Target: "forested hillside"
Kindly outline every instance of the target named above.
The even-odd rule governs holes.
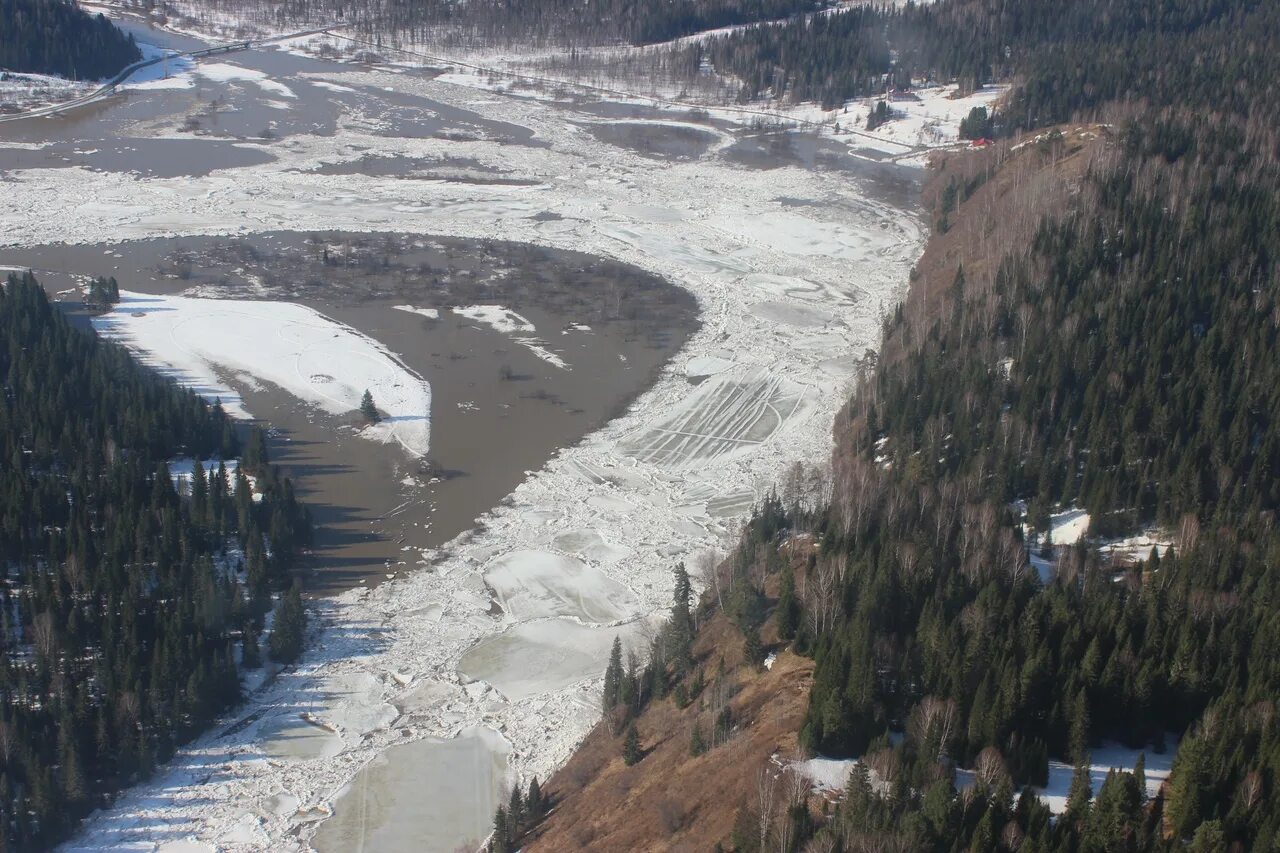
[[[134,363],[124,350],[73,328],[30,274],[10,277],[0,292],[0,560],[6,579],[0,594],[0,822],[4,849],[44,849],[72,829],[80,817],[169,757],[175,748],[240,698],[240,669],[262,665],[258,639],[274,591],[287,588],[296,552],[309,541],[309,517],[294,500],[291,485],[268,465],[261,433],[253,431],[244,447],[223,412]],[[278,610],[272,647],[280,658],[292,659],[301,640],[301,605],[295,587]],[[166,462],[182,457],[189,475],[180,493]],[[233,475],[219,462],[207,471],[197,460],[241,460]]]
[[[381,47],[404,42],[475,46],[583,47],[614,44],[646,45],[721,27],[777,20],[827,7],[823,0],[677,0],[661,3],[640,3],[617,0],[540,0],[524,3],[489,0],[461,3],[450,0],[421,0],[412,4],[388,0],[321,0],[284,4],[251,0],[205,0],[197,5],[179,1],[167,7],[170,15],[191,15],[197,20],[210,11],[256,26],[293,28],[341,19],[349,24],[350,31]]]
[[[1274,93],[1280,44],[1280,7],[1252,0],[944,2],[917,9],[851,12],[807,29],[798,25],[727,35],[708,50],[726,62],[747,45],[783,49],[766,84],[778,91],[843,67],[854,82],[885,44],[847,38],[913,22],[954,22],[956,30],[899,53],[899,69],[972,68],[978,83],[1007,72],[1021,81],[1001,110],[1003,133],[1032,132],[986,151],[948,154],[927,197],[936,230],[905,302],[886,323],[883,347],[837,423],[831,497],[812,506],[795,495],[767,500],[703,601],[735,619],[748,647],[772,640],[814,660],[814,678],[798,740],[814,755],[861,758],[837,807],[777,810],[762,797],[717,804],[743,818],[722,845],[738,850],[1268,851],[1280,845],[1280,531],[1280,436],[1280,106]],[[1157,795],[1149,796],[1142,763],[1091,785],[1090,754],[1113,741],[1154,756],[1176,748],[1171,775]],[[1056,818],[1028,786],[1046,783],[1051,758],[1077,767],[1064,812]],[[1053,514],[1088,513],[1088,535],[1077,545],[1055,547],[1050,535]],[[693,679],[670,666],[658,652],[668,684],[649,696],[690,696]],[[842,26],[846,59],[804,52]],[[1112,549],[1119,538],[1150,531],[1168,548]],[[975,33],[976,64],[948,50]],[[817,545],[797,563],[798,544]]]
[[[91,16],[69,0],[0,0],[0,70],[56,75],[79,80],[93,80],[112,76],[129,64],[141,59],[141,54],[131,35],[127,36],[101,14]]]
[[[1097,16],[1103,3],[1056,4],[1051,15],[1073,29],[1029,67],[1027,88],[1012,97],[1013,114],[1027,121],[1082,116],[1114,96],[1137,103],[1108,107],[1121,119],[1110,141],[1066,194],[1040,191],[955,210],[959,201],[1005,168],[996,154],[940,192],[937,218],[976,216],[984,233],[1011,228],[999,214],[1032,211],[1040,219],[1028,243],[992,239],[1000,254],[978,275],[960,265],[948,287],[918,290],[886,329],[884,357],[839,424],[835,500],[818,527],[824,546],[809,575],[809,617],[796,642],[813,653],[818,667],[802,740],[827,755],[889,751],[896,773],[887,791],[855,778],[833,833],[854,850],[871,838],[934,848],[1104,850],[1271,848],[1280,830],[1280,733],[1275,722],[1280,673],[1271,650],[1280,642],[1277,462],[1280,176],[1270,88],[1280,20],[1271,4],[1167,2],[1152,13]],[[1079,774],[1065,817],[1052,826],[1043,805],[1011,796],[1024,783],[1044,784],[1049,755],[1081,765],[1104,738],[1159,752],[1169,731],[1183,737],[1166,792],[1150,803],[1133,775],[1117,774],[1089,805],[1086,774]],[[1059,552],[1047,583],[1031,572],[1023,525],[1043,532],[1053,507],[1086,508],[1094,538],[1121,536],[1156,524],[1175,544],[1132,565],[1114,564],[1086,545]],[[979,767],[977,796],[953,797],[953,766]],[[1272,56],[1247,66],[1236,58],[1255,49]],[[1167,32],[1187,53],[1155,48]],[[1132,35],[1121,68],[1107,62]],[[1035,144],[1050,151],[1062,137],[1047,133]],[[1194,73],[1176,59],[1197,55]]]
[[[964,86],[1023,77],[1008,114],[1010,130],[1062,122],[1117,100],[1151,99],[1151,106],[1177,105],[1184,91],[1204,98],[1224,80],[1231,81],[1213,97],[1228,100],[1234,112],[1255,99],[1270,97],[1265,80],[1273,80],[1276,58],[1266,50],[1266,34],[1276,29],[1277,5],[1260,0],[1207,0],[1201,3],[1116,0],[954,0],[947,2],[896,7],[856,6],[837,14],[795,17],[785,25],[744,28],[678,49],[688,57],[674,66],[699,69],[705,59],[718,72],[742,80],[741,97],[812,101],[834,108],[849,99],[884,92],[888,85],[909,85],[913,79],[957,80]],[[1159,65],[1160,74],[1135,73]],[[1173,58],[1194,56],[1196,61],[1174,62]],[[1214,70],[1206,75],[1202,62]]]

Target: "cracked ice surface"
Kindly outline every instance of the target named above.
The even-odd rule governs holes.
[[[401,138],[376,134],[371,118],[343,119],[335,137],[298,135],[271,147],[275,162],[171,180],[69,167],[15,172],[0,217],[0,243],[91,242],[189,234],[232,234],[271,229],[421,232],[464,237],[516,240],[608,256],[664,276],[697,295],[704,325],[630,410],[532,473],[478,530],[423,558],[424,570],[368,590],[360,588],[315,604],[317,631],[304,663],[260,688],[234,718],[184,749],[157,776],[93,817],[72,848],[157,850],[166,845],[218,844],[224,849],[305,850],[360,770],[399,746],[489,728],[510,743],[512,774],[544,777],[567,757],[598,716],[598,681],[614,634],[639,647],[650,629],[646,618],[611,626],[588,623],[662,612],[669,603],[672,563],[728,544],[751,503],[796,460],[821,463],[830,455],[832,423],[861,352],[877,343],[880,313],[894,300],[923,241],[916,217],[876,200],[855,175],[787,167],[755,171],[713,157],[660,165],[584,133],[566,132],[566,116],[553,103],[497,98],[476,104],[474,91],[411,75],[335,68],[322,82],[371,94],[388,87],[529,128],[549,146],[535,148],[483,139]],[[476,185],[355,174],[335,179],[308,171],[320,164],[372,155],[426,159],[461,155],[537,182],[526,185]],[[302,716],[341,740],[341,745],[272,755],[262,743]],[[547,568],[559,560],[592,578],[593,594],[575,602]],[[511,611],[494,613],[485,573]],[[518,560],[514,571],[500,561],[512,551],[548,555]],[[813,205],[783,210],[781,197],[810,199]]]

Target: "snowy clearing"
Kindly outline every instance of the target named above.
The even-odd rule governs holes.
[[[1150,750],[1132,750],[1116,744],[1108,744],[1090,751],[1090,776],[1092,793],[1096,797],[1111,769],[1132,772],[1140,755],[1145,756],[1146,793],[1148,797],[1154,797],[1169,776],[1177,746],[1176,740],[1171,738],[1167,750],[1163,753],[1156,753]],[[1065,812],[1074,770],[1072,765],[1051,759],[1049,771],[1049,783],[1045,788],[1036,790],[1053,813],[1058,814]]]
[[[804,761],[794,762],[790,764],[793,769],[811,781],[817,790],[841,794],[847,787],[850,773],[859,762],[855,759],[832,759],[819,756]]]
[[[1073,545],[1079,542],[1087,532],[1090,521],[1089,513],[1077,508],[1070,508],[1051,515],[1051,526],[1052,540],[1055,545]]]
[[[195,460],[189,456],[167,460],[167,466],[176,489],[183,494],[189,494],[194,480]],[[225,470],[227,487],[230,493],[234,493],[238,482],[237,473],[239,469],[239,460],[210,458],[201,461],[206,477],[211,479],[221,465]],[[254,502],[262,501],[263,496],[257,489],[256,478],[251,475],[245,474]]]

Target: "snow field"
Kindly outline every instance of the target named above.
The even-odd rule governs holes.
[[[399,305],[393,306],[394,310],[417,314],[428,319],[439,319],[439,309],[431,308],[421,308],[410,305]]]
[[[472,305],[452,308],[453,312],[463,317],[486,325],[502,334],[527,333],[536,333],[535,325],[516,312],[498,305]]]
[[[335,416],[357,411],[364,391],[369,389],[385,418],[378,424],[365,428],[361,434],[371,439],[397,442],[414,455],[425,455],[429,447],[431,394],[429,384],[411,371],[382,346],[358,332],[304,306],[284,302],[203,299],[177,296],[156,296],[122,291],[120,301],[110,312],[92,319],[94,327],[104,336],[127,345],[145,362],[211,400],[218,399],[230,414],[243,418],[251,417],[238,393],[225,380],[226,375],[245,374],[282,388],[298,398]]]
[[[287,86],[270,78],[263,72],[229,63],[214,63],[204,62],[197,65],[195,69],[196,74],[207,79],[218,82],[246,82],[254,84],[269,94],[290,99],[296,99],[296,94]]]

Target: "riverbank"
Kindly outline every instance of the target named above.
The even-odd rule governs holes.
[[[558,104],[476,91],[392,67],[357,68],[250,51],[234,61],[293,92],[293,100],[271,94],[245,73],[129,101],[81,129],[111,128],[113,133],[25,143],[62,145],[71,163],[39,165],[16,173],[3,239],[10,247],[68,241],[84,244],[177,235],[222,235],[273,230],[414,231],[472,239],[494,238],[609,257],[680,285],[697,299],[702,325],[651,387],[622,414],[535,470],[471,532],[422,559],[402,578],[316,603],[318,630],[307,659],[253,696],[241,716],[187,748],[169,768],[92,821],[77,846],[148,849],[185,839],[232,848],[304,849],[362,767],[394,746],[481,728],[499,732],[510,747],[512,776],[545,775],[565,759],[596,717],[596,681],[615,632],[642,643],[647,616],[668,606],[671,566],[724,547],[751,505],[798,460],[820,466],[831,454],[830,426],[863,352],[877,343],[881,314],[893,304],[922,243],[922,228],[911,208],[915,171],[853,160],[804,156],[805,134],[767,135],[689,114],[680,121],[700,129],[692,146],[685,131],[669,146],[653,119],[672,117],[637,105]],[[626,591],[609,609],[565,614],[550,610],[544,558],[520,560],[497,578],[507,599],[536,603],[524,613],[494,609],[495,563],[514,552],[574,561]],[[255,163],[201,164],[167,176],[144,161],[146,144],[181,147],[192,141],[255,153]],[[300,758],[268,753],[262,745],[283,722],[306,720],[336,739]],[[645,124],[650,142],[608,141],[619,114]],[[275,122],[272,135],[240,138],[262,119]],[[196,132],[181,129],[196,109],[209,116]],[[475,182],[474,176],[497,170],[504,182]],[[565,642],[600,655],[565,656]],[[386,161],[407,165],[389,170],[357,165]],[[433,820],[427,808],[402,819]],[[742,163],[743,142],[758,152]],[[240,110],[207,109],[217,100]],[[439,172],[441,162],[467,173]]]

